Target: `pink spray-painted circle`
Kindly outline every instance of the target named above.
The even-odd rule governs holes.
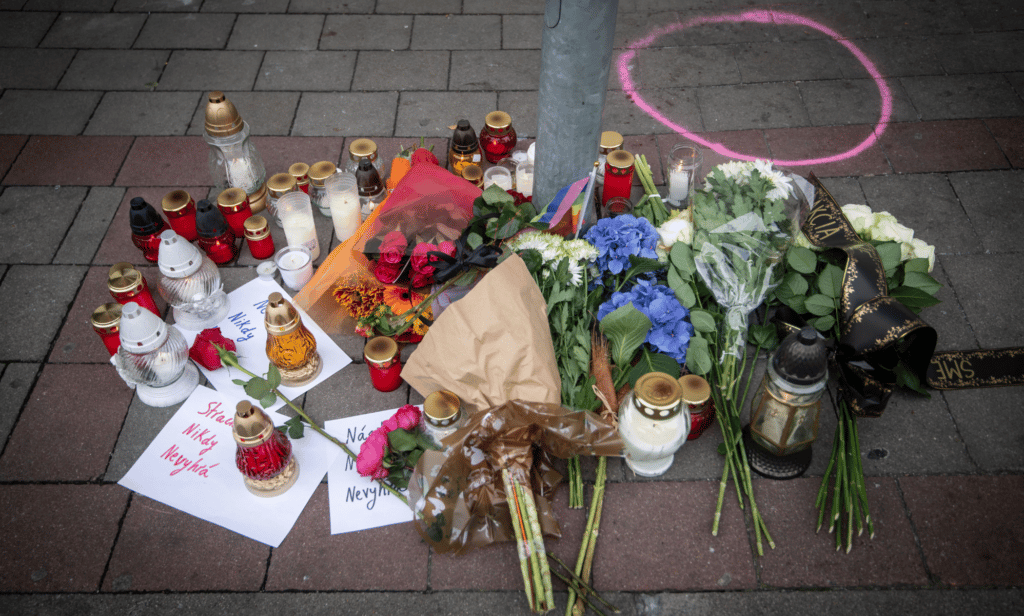
[[[875,143],[885,130],[892,113],[892,94],[883,77],[867,56],[851,42],[830,28],[811,19],[790,13],[767,10],[753,10],[737,14],[694,18],[685,22],[672,24],[655,30],[644,38],[629,45],[627,50],[621,54],[618,60],[618,71],[623,90],[637,105],[653,118],[674,131],[724,156],[742,160],[754,160],[754,157],[733,151],[721,144],[706,140],[668,119],[640,96],[629,74],[628,65],[638,51],[647,48],[657,39],[667,34],[699,25],[719,23],[770,23],[805,26],[820,31],[848,49],[861,63],[877,85],[882,102],[880,116],[870,135],[855,147],[840,153],[820,158],[796,160],[772,160],[774,164],[781,166],[805,166],[837,162],[857,155]]]

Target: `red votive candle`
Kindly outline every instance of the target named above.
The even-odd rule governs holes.
[[[628,200],[631,194],[634,171],[634,156],[625,150],[614,150],[607,155],[604,183],[602,193],[602,206],[606,205],[612,198],[620,197]]]
[[[217,200],[217,205],[235,237],[243,237],[245,231],[244,222],[253,215],[248,198],[244,190],[240,188],[228,188],[220,193]]]
[[[706,380],[698,375],[689,374],[682,376],[678,380],[682,390],[682,399],[691,417],[691,425],[688,440],[695,440],[713,423],[715,414],[714,404],[710,397],[711,391],[710,386]]]
[[[93,328],[101,338],[109,353],[112,357],[116,353],[120,345],[119,332],[119,327],[121,316],[121,304],[115,303],[107,303],[99,307],[92,313],[91,320]]]
[[[262,215],[256,215],[251,217],[245,221],[245,236],[250,252],[254,258],[262,260],[270,258],[274,255],[275,251],[274,243],[269,230],[267,221]]]
[[[161,314],[155,302],[144,276],[129,263],[121,262],[113,265],[108,272],[108,289],[115,300],[121,305],[134,301],[142,307],[148,309],[159,317]]]
[[[187,191],[179,189],[170,192],[163,197],[161,205],[165,215],[168,219],[171,227],[176,233],[189,241],[194,241],[198,238],[196,227],[196,210],[194,201]]]
[[[401,362],[398,344],[393,338],[381,336],[369,340],[364,349],[364,358],[368,366],[373,386],[379,391],[388,392],[396,390],[402,384],[401,373]]]
[[[214,263],[219,265],[230,262],[237,254],[237,249],[235,245],[235,237],[223,215],[219,209],[206,200],[200,200],[197,205],[197,229],[199,237],[198,245]]]
[[[168,228],[167,224],[150,204],[140,197],[135,197],[130,201],[129,223],[131,228],[133,244],[142,251],[144,258],[151,262],[157,262],[160,243],[160,233]]]
[[[501,111],[493,111],[485,116],[485,125],[479,136],[479,144],[488,162],[494,164],[510,155],[517,142],[517,136],[514,128],[511,124],[511,118],[508,113]]]

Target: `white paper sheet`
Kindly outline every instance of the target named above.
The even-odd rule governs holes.
[[[292,299],[277,282],[255,279],[228,294],[231,304],[228,317],[217,325],[225,337],[234,340],[237,347],[236,354],[241,365],[254,374],[265,375],[269,365],[266,350],[267,335],[264,323],[264,313],[269,294],[277,291],[290,301]],[[315,337],[323,365],[320,375],[311,382],[301,387],[280,386],[280,393],[293,400],[342,369],[353,361],[341,349],[305,312],[296,307],[302,318],[303,323]],[[229,395],[246,398],[242,387],[232,382],[232,378],[247,381],[250,377],[236,370],[222,368],[211,372],[199,365],[200,370],[214,388]],[[199,332],[178,328],[185,338],[190,347]],[[279,398],[268,410],[278,410],[286,404]]]
[[[291,529],[329,467],[333,464],[341,449],[308,427],[301,439],[292,440],[293,454],[299,464],[299,478],[286,493],[268,498],[255,496],[245,488],[242,475],[235,465],[236,445],[231,434],[236,404],[243,399],[199,386],[169,421],[135,464],[118,483],[127,488],[175,508],[273,547],[278,547]],[[277,426],[287,419],[279,413],[267,412]]]
[[[358,474],[354,461],[345,453],[337,457],[328,472],[328,485],[332,535],[384,526],[413,520],[413,513],[410,507],[389,492],[376,481]],[[393,409],[325,422],[325,430],[349,447],[356,455],[369,434],[395,413],[396,409]],[[407,490],[400,490],[401,494],[408,498]]]

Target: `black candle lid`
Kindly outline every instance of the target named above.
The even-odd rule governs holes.
[[[135,197],[130,202],[129,222],[133,233],[137,235],[147,235],[152,234],[164,228],[165,224],[163,220],[153,207],[141,197]]]
[[[196,206],[197,214],[196,222],[197,232],[200,237],[209,238],[214,238],[220,236],[230,229],[223,215],[217,207],[209,201],[204,199],[199,201]]]
[[[452,136],[452,147],[458,152],[470,152],[478,148],[478,138],[476,133],[471,126],[468,120],[463,119],[458,121],[457,125]]]

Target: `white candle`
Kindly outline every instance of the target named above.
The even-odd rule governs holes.
[[[532,196],[533,186],[534,181],[533,166],[528,164],[522,165],[517,166],[516,175],[516,190],[520,193],[527,197]]]
[[[227,179],[229,186],[241,188],[248,194],[255,192],[259,187],[257,182],[258,178],[256,170],[249,159],[245,157],[228,158],[226,168]]]
[[[293,246],[304,246],[309,249],[314,260],[319,257],[320,251],[314,224],[310,216],[290,216],[282,222],[288,245]]]
[[[300,289],[312,278],[313,270],[311,256],[302,250],[297,250],[293,247],[283,248],[278,252],[276,262],[281,273],[284,284],[288,287],[294,289]]]
[[[503,167],[490,167],[484,174],[484,190],[491,185],[496,185],[507,191],[512,190],[513,186],[511,172]]]
[[[675,202],[684,202],[688,198],[689,180],[690,170],[683,168],[676,168],[671,170],[669,178],[669,192],[668,199]]]
[[[355,234],[362,222],[360,199],[348,192],[339,194],[329,194],[329,205],[337,239],[342,242]]]

